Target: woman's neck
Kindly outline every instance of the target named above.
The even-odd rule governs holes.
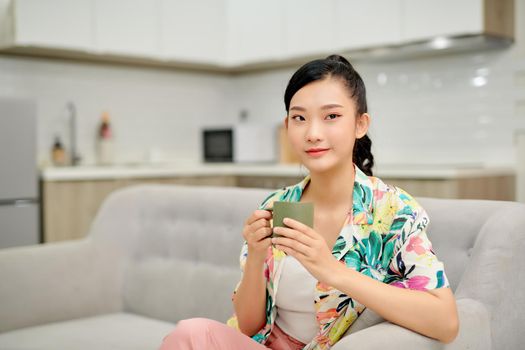
[[[355,176],[354,164],[350,162],[346,165],[327,172],[318,173],[314,172],[310,172],[310,181],[307,185],[303,194],[305,200],[314,202],[317,206],[325,208],[330,208],[342,206],[349,206],[350,210],[353,200],[353,191]]]

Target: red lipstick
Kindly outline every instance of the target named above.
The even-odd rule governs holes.
[[[330,149],[326,148],[311,148],[305,151],[309,154],[309,155],[314,157],[318,157],[322,155],[328,151]]]

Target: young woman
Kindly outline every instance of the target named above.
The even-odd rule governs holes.
[[[371,141],[367,135],[370,119],[367,109],[365,86],[360,76],[346,59],[337,55],[305,63],[291,78],[284,95],[286,111],[285,123],[290,143],[309,173],[300,183],[273,192],[246,221],[243,231],[245,241],[241,251],[242,278],[235,288],[232,298],[235,312],[226,325],[209,319],[197,318],[181,321],[173,332],[165,337],[161,349],[328,349],[338,341],[366,307],[391,322],[447,344],[456,337],[459,324],[454,296],[449,287],[443,264],[436,257],[426,233],[429,218],[424,209],[403,189],[386,183],[371,174],[374,161],[371,151]],[[271,238],[270,211],[274,201],[313,202],[315,207],[313,229],[292,219],[285,219],[286,226],[272,229],[282,237]]]

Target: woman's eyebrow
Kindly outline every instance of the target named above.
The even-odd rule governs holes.
[[[322,110],[328,109],[336,107],[344,107],[344,106],[337,104],[328,104],[321,107]],[[305,111],[307,110],[303,107],[299,106],[293,106],[289,109],[292,110]]]

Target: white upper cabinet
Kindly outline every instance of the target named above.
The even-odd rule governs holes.
[[[284,1],[285,11],[284,22],[285,52],[287,57],[298,57],[308,55],[322,54],[332,51],[336,44],[335,35],[337,28],[336,24],[335,5],[334,0],[288,0]]]
[[[160,54],[163,59],[201,62],[218,64],[226,62],[226,52],[227,46],[226,42],[227,32],[226,0],[194,0],[190,1],[172,0],[160,0],[160,17],[159,21],[161,29],[160,36],[160,43],[161,47]]]
[[[90,50],[93,46],[92,29],[92,0],[17,0],[12,3],[13,16],[12,20],[14,27],[12,42],[17,46],[32,46],[65,49]]]
[[[484,17],[483,8],[485,0],[402,0],[401,8],[402,30],[402,40],[406,42],[423,40],[439,36],[443,36],[467,34],[479,34],[483,32],[484,28]]]
[[[285,54],[284,49],[283,26],[283,7],[286,2],[278,0],[227,0],[227,45],[228,57],[227,61],[231,65],[264,61],[270,61],[276,59],[281,59]]]
[[[94,37],[96,50],[101,53],[147,57],[154,57],[158,55],[159,49],[159,41],[158,0],[94,0]]]
[[[4,50],[38,54],[45,48],[46,53],[67,56],[69,51],[77,55],[100,60],[123,60],[127,57],[133,62],[142,59],[153,64],[165,64],[185,67],[194,64],[198,67],[222,69],[228,68],[244,70],[259,66],[280,65],[335,53],[348,54],[355,50],[417,42],[442,36],[487,35],[503,38],[500,42],[508,42],[514,38],[514,0],[266,0],[0,0],[0,47]]]
[[[333,24],[335,28],[335,48],[342,50],[368,48],[376,46],[399,44],[401,40],[401,0],[335,0],[335,16]]]

